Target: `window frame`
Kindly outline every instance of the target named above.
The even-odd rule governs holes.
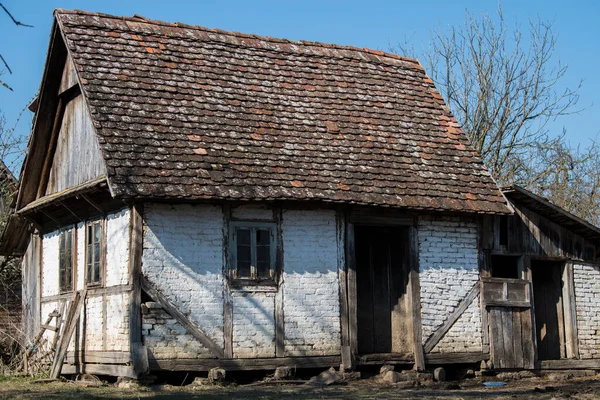
[[[77,258],[77,252],[76,248],[77,244],[77,228],[75,224],[59,229],[58,258],[58,279],[59,293],[65,293],[72,292],[74,289],[76,284]],[[70,278],[69,287],[65,287],[66,282],[64,276],[66,272],[66,264],[63,264],[63,254],[65,257],[69,253],[70,265]],[[63,249],[65,239],[68,233],[71,236],[70,249]]]
[[[84,283],[86,287],[103,287],[105,283],[106,259],[106,219],[103,217],[100,218],[92,219],[85,222],[84,227],[85,231],[84,252]],[[99,258],[98,281],[90,281],[90,271],[88,268],[88,250],[90,245],[87,241],[90,239],[89,232],[90,227],[92,227],[96,224],[99,224],[100,231],[99,252]],[[94,258],[92,254],[92,269],[94,264]]]
[[[278,280],[278,263],[277,259],[278,237],[277,224],[274,222],[252,221],[229,221],[229,241],[228,245],[229,261],[227,274],[230,282],[234,284],[243,285],[276,285]],[[248,229],[254,232],[261,229],[270,231],[270,246],[269,250],[270,260],[270,277],[260,277],[256,276],[256,265],[252,265],[255,264],[256,250],[255,235],[251,235],[251,252],[252,256],[251,268],[251,277],[238,277],[236,273],[237,271],[237,229]]]

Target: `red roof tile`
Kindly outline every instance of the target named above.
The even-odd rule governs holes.
[[[165,199],[308,200],[437,210],[493,213],[509,211],[502,195],[417,60],[372,50],[309,42],[297,42],[155,21],[57,9],[56,16],[79,75],[106,161],[110,185],[115,195],[125,198]]]

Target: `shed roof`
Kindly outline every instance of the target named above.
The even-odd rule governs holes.
[[[55,16],[80,80],[107,165],[109,185],[114,196],[125,198],[198,200],[207,199],[254,200],[311,200],[420,209],[488,213],[509,213],[504,197],[418,61],[378,51],[319,43],[291,41],[165,22],[76,11],[56,10]]]

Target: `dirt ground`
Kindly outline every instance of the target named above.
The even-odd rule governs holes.
[[[509,399],[600,399],[600,376],[568,379],[561,377],[533,378],[506,381],[504,387],[487,387],[482,384],[482,379],[474,379],[457,382],[442,382],[426,386],[410,388],[402,388],[397,385],[384,383],[374,379],[365,379],[341,385],[334,385],[323,387],[310,387],[306,385],[286,385],[250,386],[246,385],[208,386],[199,386],[189,385],[183,386],[161,385],[137,386],[129,388],[120,388],[105,383],[100,386],[88,387],[71,381],[44,383],[35,383],[32,379],[0,377],[0,399],[119,399],[272,399],[293,400],[320,399],[476,399],[484,398]],[[500,380],[495,377],[483,380]]]

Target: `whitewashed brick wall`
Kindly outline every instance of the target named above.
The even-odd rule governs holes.
[[[43,235],[42,241],[42,280],[41,287],[42,297],[50,296],[59,294],[59,231],[54,231]],[[48,313],[42,313],[41,319],[44,319]]]
[[[104,329],[103,318],[103,300],[102,296],[98,296],[94,297],[88,297],[85,301],[85,324],[86,328],[85,333],[85,351],[100,351],[104,350],[103,341],[103,333]],[[107,324],[107,328],[112,329],[112,326]]]
[[[245,292],[234,292],[232,295],[234,315],[233,326],[233,353],[235,358],[275,357],[275,320],[274,322],[275,293]]]
[[[579,342],[579,352],[582,359],[600,358],[600,266],[574,264],[574,279],[577,323]]]
[[[106,286],[124,285],[128,283],[129,273],[128,274],[129,256],[129,235],[130,213],[129,209],[125,209],[116,213],[107,215],[106,226],[106,237],[107,241],[106,248],[106,266],[107,270],[106,279]]]
[[[438,327],[439,328],[479,279],[477,235],[477,225],[470,220],[456,217],[420,217],[418,228],[422,318],[424,343]],[[482,351],[482,333],[479,303],[476,299],[469,307],[466,312],[445,336],[435,351],[445,352]]]
[[[285,346],[285,356],[310,356],[340,354],[340,331],[338,261],[335,212],[327,210],[313,211],[284,211],[282,225],[284,248],[284,297],[285,331],[286,335]]]
[[[106,323],[108,328],[106,332],[106,351],[129,351],[129,305],[130,293],[119,293],[121,294],[107,295],[106,298]]]
[[[143,274],[174,304],[220,346],[224,346],[223,329],[223,294],[224,286],[223,267],[224,263],[223,240],[223,214],[220,206],[204,205],[155,205],[145,205],[144,213],[145,223],[142,263]],[[189,352],[195,356],[208,356],[208,352],[193,352],[197,347],[191,349],[183,341],[186,336],[175,336],[174,333],[185,333],[173,323],[164,327],[155,322],[150,329],[146,329],[146,341],[155,357],[163,356],[171,357],[178,352]],[[165,350],[157,350],[163,347],[172,348]]]

